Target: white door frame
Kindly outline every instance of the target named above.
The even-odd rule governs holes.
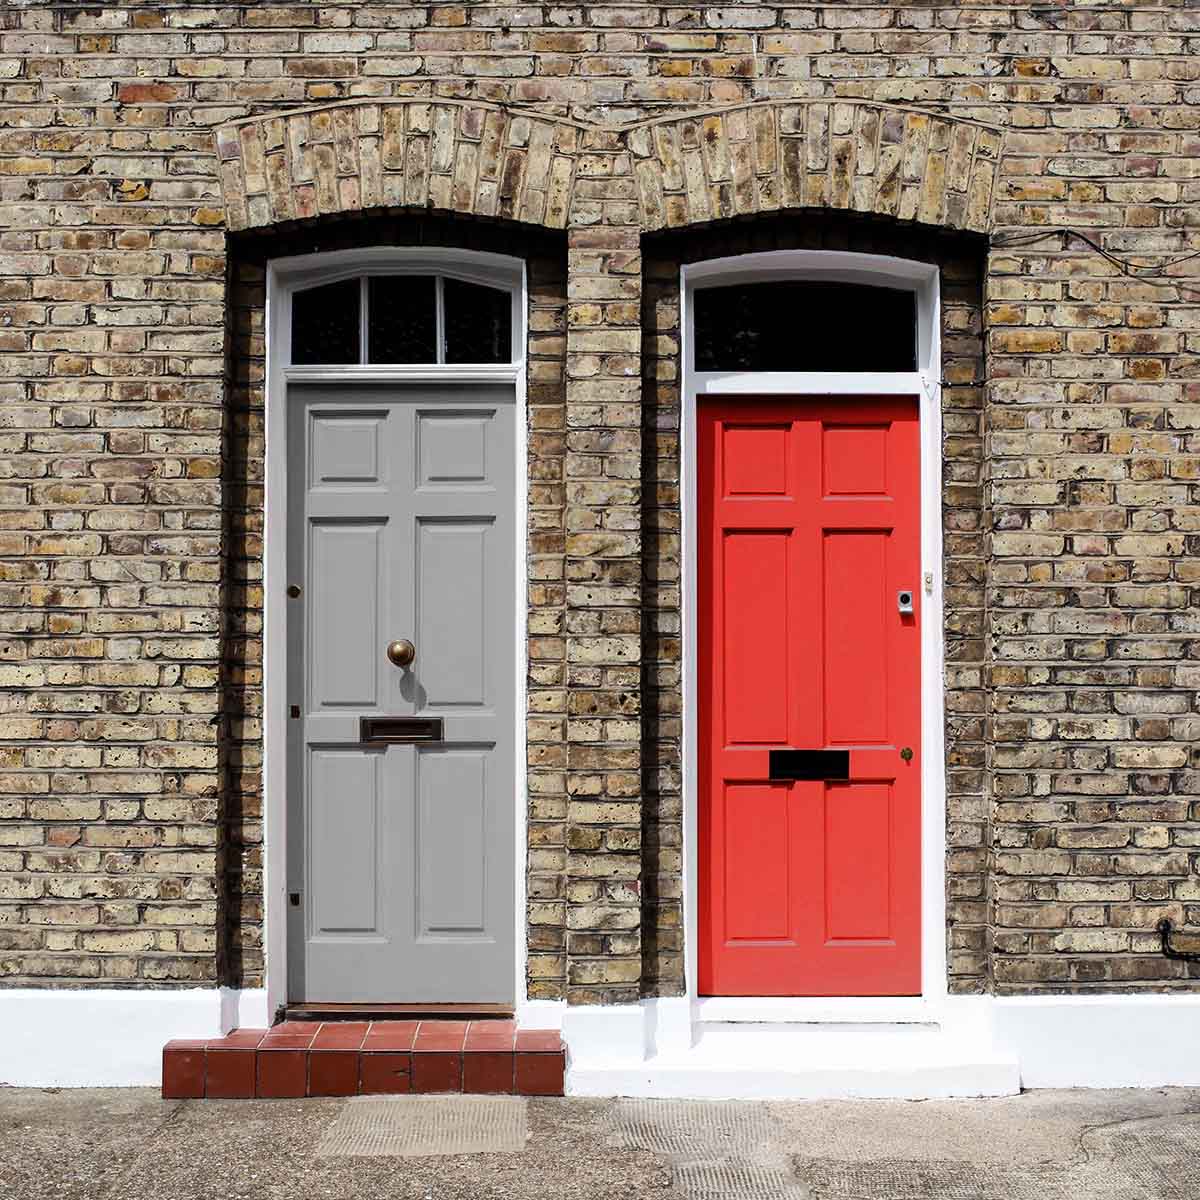
[[[286,633],[288,449],[286,400],[288,385],[295,382],[356,383],[446,383],[511,382],[515,387],[516,494],[515,498],[516,616],[514,643],[517,695],[514,725],[515,773],[513,802],[516,806],[514,917],[516,923],[514,1000],[518,1007],[526,1000],[526,765],[525,740],[527,657],[526,547],[527,541],[527,427],[526,404],[527,288],[524,260],[504,255],[447,248],[375,247],[275,258],[267,264],[265,331],[265,411],[263,635],[263,751],[264,941],[268,1020],[287,1000],[287,642]],[[364,274],[436,274],[512,290],[512,363],[492,365],[433,364],[413,366],[290,366],[291,295],[298,289]]]
[[[785,250],[734,256],[684,265],[681,270],[681,497],[682,616],[684,921],[686,991],[694,1021],[935,1021],[948,995],[946,971],[944,679],[943,672],[941,377],[939,270],[935,265],[886,256],[836,251]],[[914,395],[919,397],[922,606],[921,645],[922,816],[921,933],[922,993],[920,997],[786,998],[699,997],[697,991],[697,942],[699,923],[697,716],[697,498],[696,421],[697,397],[701,395]],[[804,279],[882,286],[914,292],[917,312],[917,371],[909,373],[741,372],[698,372],[693,368],[694,292],[698,287],[783,280]]]

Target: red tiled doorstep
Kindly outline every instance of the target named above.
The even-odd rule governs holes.
[[[279,1048],[263,1045],[257,1053],[257,1096],[263,1098],[302,1098],[307,1092],[308,1056],[304,1049]]]
[[[208,1042],[209,1048],[234,1049],[257,1049],[269,1031],[263,1029],[236,1029],[221,1039]]]
[[[461,1052],[464,1046],[469,1024],[467,1021],[434,1020],[420,1022],[417,1030],[413,1048],[416,1051]]]
[[[517,1030],[516,1041],[516,1050],[534,1052],[559,1052],[562,1048],[561,1034],[556,1030],[535,1030]]]
[[[219,1098],[230,1099],[253,1098],[256,1090],[256,1070],[257,1050],[252,1048],[215,1048],[212,1042],[206,1049],[206,1082],[205,1097],[211,1099]]]
[[[164,1099],[204,1098],[206,1070],[204,1040],[174,1040],[164,1047],[163,1060],[162,1095]]]
[[[310,1046],[320,1027],[318,1022],[293,1022],[282,1022],[268,1030],[261,1045],[276,1045],[306,1048]]]
[[[349,1096],[357,1094],[359,1079],[359,1055],[357,1050],[321,1049],[314,1047],[308,1054],[308,1096]]]
[[[562,1096],[564,1091],[565,1055],[560,1051],[556,1053],[547,1052],[533,1053],[518,1052],[515,1056],[515,1090],[519,1095]]]
[[[312,1042],[312,1050],[359,1050],[370,1026],[367,1022],[348,1022],[330,1022],[321,1025]]]
[[[412,1049],[419,1021],[380,1021],[373,1022],[364,1039],[362,1049],[366,1051],[408,1051]]]
[[[511,1051],[505,1052],[476,1051],[464,1054],[462,1092],[476,1094],[512,1094],[514,1090],[514,1056]]]
[[[270,1028],[271,1033],[282,1031],[290,1033],[299,1033],[304,1032],[315,1034],[321,1027],[324,1022],[318,1021],[292,1020],[286,1020]]]
[[[412,1091],[421,1093],[462,1092],[462,1053],[422,1052],[414,1050],[412,1057]]]
[[[269,1030],[243,1029],[219,1039],[170,1042],[163,1050],[163,1098],[288,1098],[417,1092],[457,1092],[540,1095],[562,1095],[566,1052],[557,1031],[517,1030],[513,1021],[408,1021],[364,1022],[285,1022]]]
[[[513,1051],[517,1031],[515,1022],[506,1020],[472,1022],[468,1030],[465,1045],[466,1051]]]
[[[405,1094],[411,1090],[411,1054],[388,1051],[373,1052],[368,1047],[360,1055],[359,1095]]]
[[[313,1034],[286,1034],[278,1035],[268,1034],[260,1044],[259,1050],[274,1049],[289,1049],[308,1050],[312,1044]]]

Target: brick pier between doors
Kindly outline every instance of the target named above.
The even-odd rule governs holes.
[[[278,1098],[450,1092],[562,1096],[566,1050],[557,1030],[517,1030],[513,1021],[488,1020],[472,1021],[428,1020],[424,1021],[324,1022],[288,1021],[268,1029],[239,1029],[219,1039],[170,1041],[163,1050],[163,1098]]]

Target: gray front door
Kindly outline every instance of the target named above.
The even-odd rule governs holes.
[[[514,391],[511,385],[292,385],[289,392],[289,583],[301,593],[287,601],[289,656],[289,998],[320,1002],[506,1002],[515,998],[515,763]],[[442,718],[442,741],[378,745],[360,736],[363,716]],[[415,644],[415,659],[404,669],[388,661],[387,646],[399,638]]]

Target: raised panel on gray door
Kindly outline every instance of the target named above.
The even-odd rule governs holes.
[[[289,582],[301,590],[288,604],[289,791],[288,883],[290,1000],[317,1002],[511,1002],[515,977],[515,477],[515,400],[512,385],[303,385],[289,391]],[[369,744],[359,740],[363,716],[440,717],[443,740],[421,744]],[[387,660],[387,644],[399,638],[415,643],[416,659],[403,670]]]

